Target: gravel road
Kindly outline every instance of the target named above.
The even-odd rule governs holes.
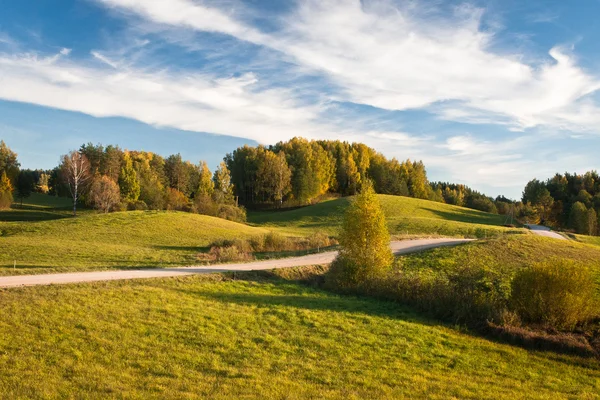
[[[561,240],[567,240],[565,237],[555,232],[551,231],[551,229],[541,225],[529,224],[524,226],[528,227],[531,231],[531,232],[537,235],[547,237],[553,238]]]
[[[207,266],[195,266],[189,267],[124,270],[89,272],[82,272],[36,275],[28,275],[0,277],[0,288],[61,284],[88,282],[120,280],[171,277],[201,274],[237,271],[266,270],[280,268],[330,264],[335,258],[338,252],[332,251],[298,257],[242,263],[232,264],[223,264]],[[416,240],[396,241],[391,242],[392,251],[397,255],[427,250],[432,248],[457,245],[471,241],[471,239],[420,239]]]

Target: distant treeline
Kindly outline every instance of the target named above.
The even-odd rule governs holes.
[[[90,175],[77,198],[91,206],[103,203],[98,208],[105,210],[144,209],[170,209],[199,212],[237,220],[243,217],[244,211],[240,206],[265,209],[308,205],[330,196],[349,196],[358,193],[367,180],[371,181],[377,193],[412,197],[457,205],[495,213],[497,209],[494,200],[463,185],[429,182],[424,164],[420,161],[389,159],[365,144],[336,141],[310,141],[300,137],[271,146],[242,146],[224,157],[224,161],[213,174],[204,161],[196,164],[183,160],[180,154],[163,157],[154,153],[123,150],[116,146],[87,143],[75,152],[62,159],[62,163],[52,170],[19,170],[15,154],[10,152],[14,165],[4,168],[13,187],[22,187],[16,198],[26,197],[28,189],[59,196],[72,196],[67,164],[72,164],[72,155],[80,155]],[[11,151],[4,144],[4,154]]]
[[[554,177],[545,181],[534,179],[527,184],[523,192],[522,202],[528,206],[531,219],[543,221],[547,225],[563,229],[570,229],[578,233],[590,235],[596,235],[600,234],[599,228],[600,224],[600,177],[596,171],[590,171],[582,175],[566,173],[562,174],[557,173]]]

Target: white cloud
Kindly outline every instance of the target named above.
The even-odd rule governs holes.
[[[593,129],[598,121],[578,111],[582,99],[600,88],[600,79],[584,72],[564,49],[556,47],[549,50],[550,59],[540,66],[522,63],[522,54],[497,54],[490,49],[495,33],[481,31],[480,24],[483,10],[468,6],[456,7],[453,15],[441,16],[425,2],[409,2],[399,6],[383,0],[366,1],[352,0],[309,0],[300,2],[297,9],[281,21],[281,30],[267,34],[220,9],[185,0],[175,0],[167,2],[140,0],[98,0],[113,7],[130,11],[157,23],[201,31],[218,32],[280,51],[299,64],[324,74],[342,90],[338,100],[355,102],[389,110],[402,110],[432,106],[443,118],[466,122],[506,124],[513,129],[523,129],[541,125]],[[446,110],[444,104],[452,100],[452,106]]]
[[[177,75],[165,71],[149,73],[130,68],[118,68],[118,64],[113,64],[114,69],[95,68],[63,60],[60,54],[44,58],[31,54],[16,56],[0,56],[0,98],[86,113],[97,117],[120,116],[131,118],[153,125],[173,127],[186,130],[208,132],[248,138],[265,143],[272,143],[295,135],[312,136],[325,127],[315,122],[319,112],[319,106],[303,105],[290,91],[283,89],[255,90],[257,78],[251,74],[235,78],[222,78],[195,73]]]

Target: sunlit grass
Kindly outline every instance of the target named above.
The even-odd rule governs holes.
[[[467,237],[473,237],[482,238],[512,233],[525,233],[522,229],[502,227],[507,217],[465,208],[430,201],[398,196],[379,195],[380,202],[385,213],[391,235],[421,235]],[[283,232],[298,235],[309,235],[317,230],[325,231],[334,235],[338,233],[344,211],[350,201],[347,197],[293,210],[285,211],[249,212],[249,222],[258,226],[280,229]]]
[[[370,299],[340,296],[277,279],[223,281],[216,276],[13,289],[0,292],[0,393],[7,398],[267,398],[342,398],[515,399],[597,398],[600,391],[600,366],[596,360],[541,352],[532,352],[468,335],[424,318],[397,304]]]

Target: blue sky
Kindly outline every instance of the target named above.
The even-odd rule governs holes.
[[[309,0],[285,1],[251,0],[64,0],[58,1],[0,0],[0,137],[18,152],[24,168],[52,168],[61,154],[86,142],[117,144],[124,148],[154,151],[164,155],[178,152],[191,161],[207,160],[213,168],[226,153],[243,144],[271,144],[297,136],[318,139],[338,139],[364,142],[390,157],[423,159],[431,179],[465,183],[492,196],[503,194],[518,199],[525,183],[533,177],[544,179],[559,171],[581,172],[597,168],[600,139],[600,54],[597,50],[600,27],[594,20],[600,13],[600,1],[497,1]]]

